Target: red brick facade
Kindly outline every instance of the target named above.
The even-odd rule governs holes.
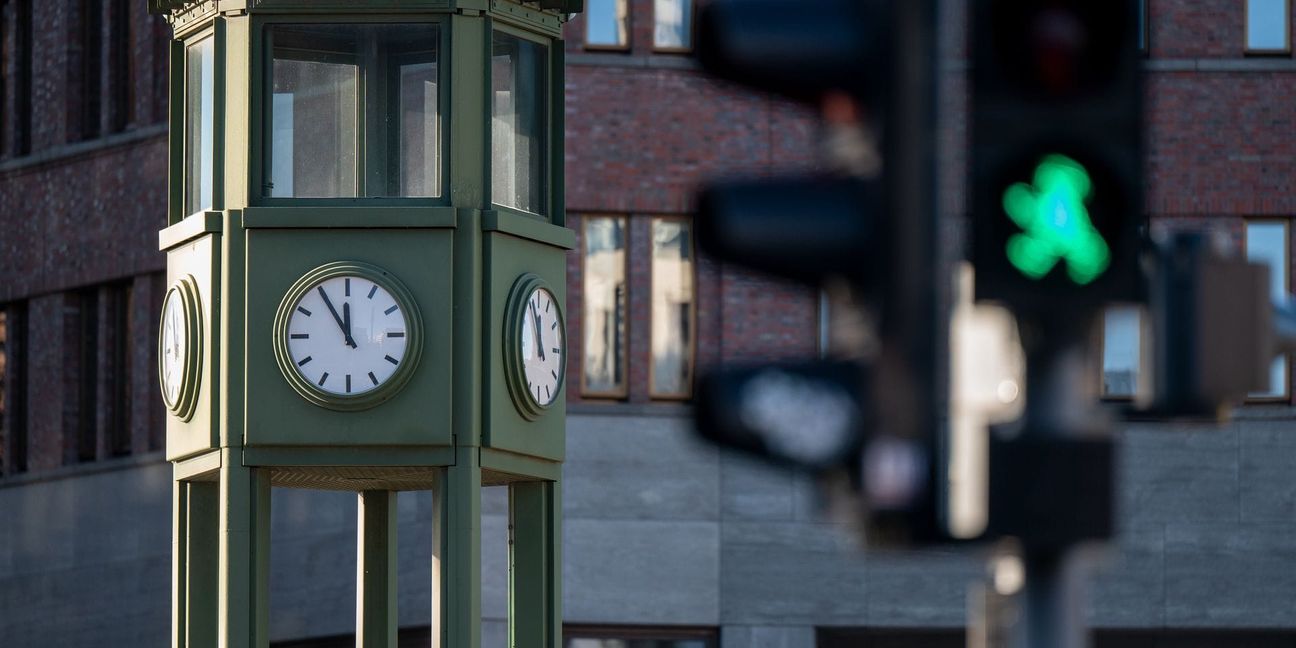
[[[20,0],[0,1],[0,117],[0,222],[0,306],[25,311],[25,330],[10,326],[10,347],[20,339],[28,352],[22,363],[7,362],[6,376],[26,375],[25,395],[28,467],[34,471],[57,467],[76,455],[73,429],[81,422],[75,380],[68,377],[72,292],[124,280],[127,294],[126,415],[132,453],[158,450],[161,421],[153,359],[164,257],[156,251],[156,232],[164,224],[167,173],[165,137],[167,27],[146,14],[143,1],[127,2],[129,57],[111,53],[111,14],[101,21],[102,65],[88,65],[73,2],[31,2],[34,31],[30,97],[30,153],[16,149],[19,65],[16,14]],[[814,165],[813,116],[798,108],[703,79],[688,54],[653,52],[651,0],[631,0],[631,39],[626,51],[587,51],[582,45],[583,17],[567,26],[566,195],[570,224],[579,234],[586,215],[628,216],[628,403],[649,403],[649,224],[652,217],[690,215],[695,189],[708,178],[737,173],[767,174]],[[1148,211],[1161,223],[1212,222],[1239,233],[1243,216],[1288,217],[1295,212],[1296,140],[1289,136],[1296,117],[1296,63],[1291,56],[1245,56],[1243,4],[1230,0],[1150,0]],[[703,259],[695,280],[697,364],[812,355],[817,350],[817,297],[812,291],[778,283]],[[569,257],[569,399],[581,403],[582,261],[578,252]],[[100,76],[101,134],[86,140],[84,70],[95,68]],[[129,84],[125,107],[113,103],[113,85]],[[1,432],[12,442],[14,408],[8,408]],[[91,361],[103,375],[112,374],[105,351]],[[111,456],[110,442],[100,438],[95,456]],[[955,191],[945,198],[950,210],[962,209]],[[125,123],[125,132],[111,133],[114,121]],[[101,411],[96,427],[110,428]],[[100,329],[100,340],[117,334]]]

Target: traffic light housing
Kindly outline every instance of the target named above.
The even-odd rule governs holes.
[[[1139,263],[1144,231],[1141,55],[1138,49],[1139,3],[1134,0],[986,0],[973,3],[971,211],[977,299],[1002,301],[1019,311],[1078,309],[1094,311],[1109,301],[1140,301],[1144,298]]]
[[[878,345],[867,358],[841,362],[809,361],[720,370],[701,378],[694,415],[701,435],[721,445],[760,455],[782,465],[850,476],[870,544],[911,544],[938,540],[939,409],[937,355],[940,342],[935,175],[935,0],[712,0],[700,8],[698,60],[710,75],[822,108],[834,128],[855,129],[861,140],[877,144],[882,165],[840,164],[839,172],[798,178],[768,178],[712,184],[700,195],[696,224],[700,248],[712,258],[810,284],[821,284],[831,278],[850,286],[852,295],[870,306]],[[802,412],[807,402],[822,403],[820,415],[776,416],[762,399],[780,401],[785,412]]]

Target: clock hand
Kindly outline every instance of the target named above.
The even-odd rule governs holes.
[[[343,314],[344,324],[344,335],[348,344],[353,348],[358,348],[351,334],[351,320],[349,312],[349,302],[344,302]]]
[[[540,325],[540,319],[536,311],[534,303],[530,304],[533,317],[533,333],[537,349],[539,352],[540,361],[546,361],[546,357],[541,338]]]
[[[331,302],[323,286],[317,286],[318,291],[323,298],[328,309],[332,315],[344,336],[344,344],[351,344],[346,325]]]

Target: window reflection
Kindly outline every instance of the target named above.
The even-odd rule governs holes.
[[[1288,47],[1288,0],[1246,0],[1246,49],[1256,51],[1286,51]]]
[[[493,203],[539,214],[544,213],[544,163],[547,114],[545,102],[547,47],[503,32],[495,32],[493,40],[492,69],[492,179],[491,199]]]
[[[586,4],[586,45],[594,47],[609,47],[620,48],[628,45],[628,0],[590,0]]]
[[[692,0],[655,0],[654,9],[654,47],[661,49],[689,49],[692,45]]]
[[[584,228],[584,338],[583,395],[624,395],[626,390],[626,246],[625,242],[626,220],[620,217],[587,217]]]
[[[1288,299],[1288,273],[1289,269],[1288,250],[1288,231],[1286,222],[1247,222],[1245,243],[1248,260],[1269,264],[1270,270],[1271,299],[1276,301]],[[1285,354],[1274,359],[1271,369],[1270,390],[1249,394],[1254,398],[1281,398],[1287,395],[1288,360]]]
[[[1141,343],[1141,311],[1135,306],[1121,306],[1107,309],[1104,319],[1103,361],[1103,396],[1112,397],[1132,397],[1137,394],[1140,375]]]
[[[651,306],[651,395],[665,397],[687,397],[691,392],[694,334],[694,262],[692,250],[691,227],[684,220],[654,218],[652,222],[652,248],[651,263],[652,283]]]
[[[336,198],[368,196],[432,197],[441,195],[441,150],[437,42],[437,25],[276,25],[269,32],[273,50],[272,83],[269,100],[270,124],[266,170],[267,197]]]
[[[215,55],[214,38],[207,37],[188,47],[186,53],[186,68],[185,91],[186,95],[185,138],[185,189],[184,206],[186,215],[209,209],[213,206],[214,168],[214,67]]]

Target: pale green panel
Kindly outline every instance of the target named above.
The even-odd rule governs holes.
[[[220,234],[208,233],[178,244],[167,250],[167,286],[172,286],[183,277],[192,276],[197,289],[201,330],[200,364],[197,403],[192,417],[186,422],[166,410],[167,459],[173,461],[219,446],[217,418],[214,414],[218,405],[216,383],[216,347],[219,334],[217,326],[219,311],[217,296],[220,292],[219,252]],[[204,213],[185,220],[194,222],[206,218]],[[147,369],[155,372],[159,369],[155,364]]]
[[[498,231],[484,232],[484,261],[486,270],[485,309],[489,332],[486,346],[484,419],[482,446],[489,447],[561,462],[565,452],[565,427],[566,379],[555,401],[534,421],[527,420],[521,413],[507,384],[504,353],[510,352],[504,346],[505,315],[511,288],[520,276],[530,273],[541,278],[563,306],[562,315],[566,322],[565,249]],[[536,221],[537,226],[565,233],[569,231]]]
[[[247,309],[246,446],[423,446],[451,444],[452,334],[452,228],[440,229],[379,229],[373,230],[247,229]],[[279,305],[294,282],[317,267],[337,261],[364,262],[385,270],[409,288],[424,325],[422,355],[406,386],[384,403],[358,411],[335,411],[308,402],[291,387],[276,361],[272,337],[274,318]]]

